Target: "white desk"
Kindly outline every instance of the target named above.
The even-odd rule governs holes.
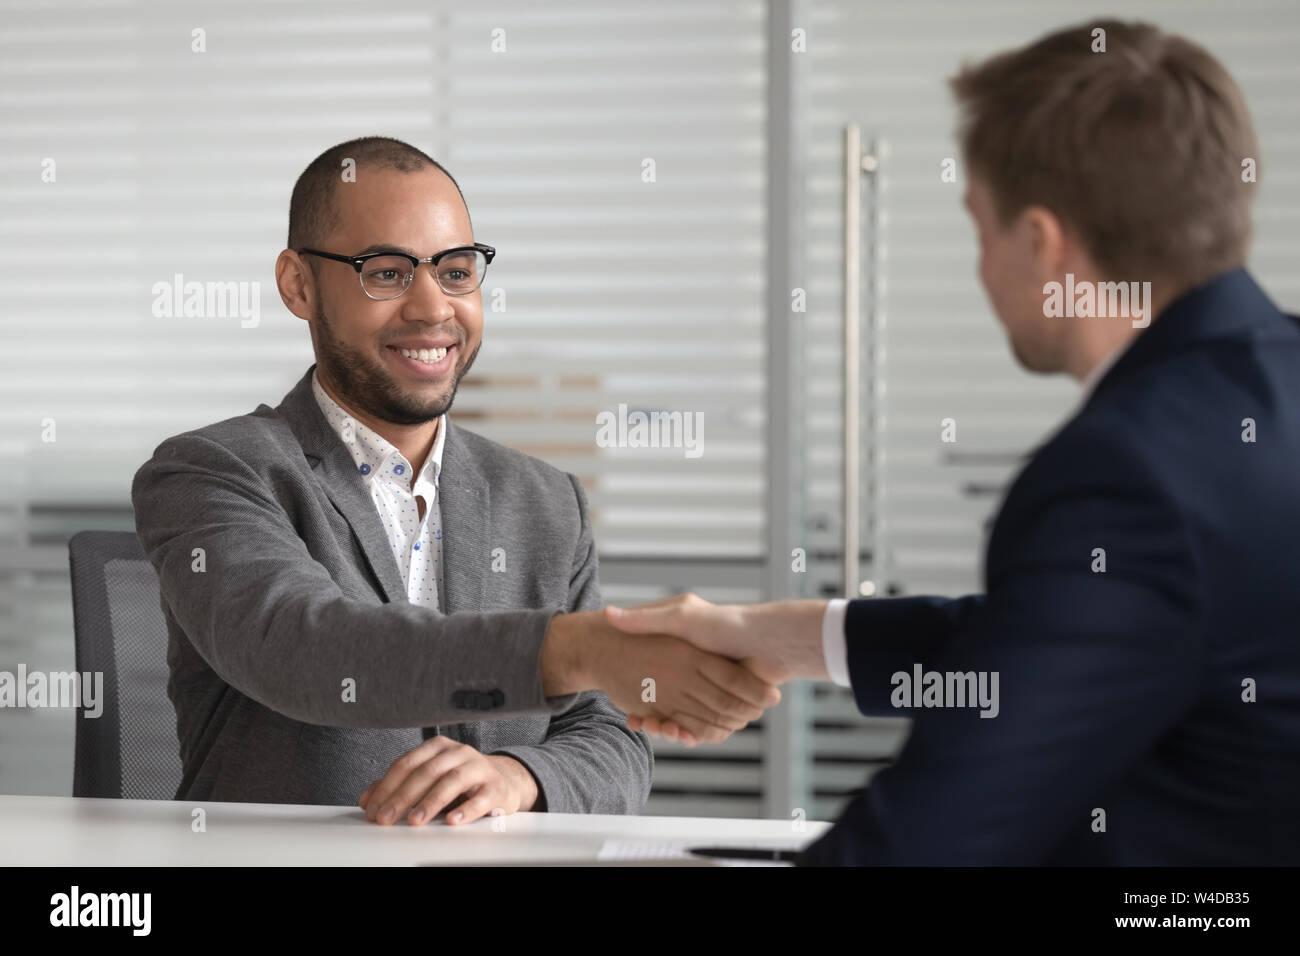
[[[158,801],[0,795],[0,865],[100,866],[342,865],[503,864],[550,861],[594,863],[605,840],[688,841],[694,845],[789,847],[813,842],[831,824],[809,821],[796,833],[793,821],[744,819],[521,813],[451,828],[439,820],[416,828],[404,822],[385,827],[367,822],[360,807]],[[206,812],[206,832],[192,832],[192,812],[199,807]]]

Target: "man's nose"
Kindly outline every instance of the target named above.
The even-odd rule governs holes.
[[[421,312],[440,320],[444,320],[454,315],[454,297],[445,292],[438,282],[432,265],[428,263],[420,263],[403,298],[409,300],[406,307],[417,309]]]

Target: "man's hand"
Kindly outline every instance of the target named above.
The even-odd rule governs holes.
[[[504,814],[530,810],[538,799],[537,784],[531,773],[520,763],[507,755],[484,755],[472,747],[437,735],[395,760],[383,778],[372,784],[359,798],[359,804],[366,812],[367,820],[385,825],[394,823],[410,810],[408,820],[411,825],[419,825],[431,820],[444,810],[450,810],[446,821],[452,825],[468,823],[498,809]]]
[[[625,714],[670,721],[685,743],[720,742],[762,715],[763,710],[778,703],[781,695],[773,684],[756,676],[751,670],[714,654],[707,653],[676,637],[650,633],[632,637],[611,626],[598,611],[555,615],[548,630],[542,653],[543,688],[548,697],[590,689],[602,690]]]
[[[739,661],[761,679],[775,685],[796,678],[828,680],[820,628],[826,605],[825,601],[789,601],[747,606],[714,604],[690,593],[627,609],[610,606],[603,609],[608,622],[630,634],[672,634],[703,650]],[[657,714],[629,713],[628,728],[676,739],[682,735],[682,726]]]

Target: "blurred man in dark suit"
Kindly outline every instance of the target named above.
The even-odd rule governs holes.
[[[1080,409],[1032,457],[1007,494],[988,543],[983,595],[715,606],[690,595],[607,616],[628,632],[670,632],[730,657],[763,659],[770,679],[817,678],[851,686],[862,713],[914,717],[913,732],[895,764],[879,773],[833,828],[804,851],[810,864],[1299,864],[1300,854],[1300,332],[1245,271],[1258,151],[1244,99],[1225,69],[1202,47],[1146,25],[1102,22],[1067,29],[963,71],[951,82],[961,110],[960,137],[968,175],[966,203],[979,234],[979,275],[1020,363],[1036,372],[1067,372],[1084,386]],[[672,736],[688,736],[671,723],[632,718],[629,724]]]

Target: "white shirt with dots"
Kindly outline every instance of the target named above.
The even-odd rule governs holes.
[[[438,486],[446,432],[446,415],[440,417],[436,441],[412,488],[411,478],[412,466],[395,446],[349,414],[324,391],[313,371],[312,386],[316,400],[327,421],[348,449],[369,491],[390,543],[411,603],[437,608],[443,608],[442,532]],[[425,504],[425,518],[420,519],[417,500],[422,497]]]

